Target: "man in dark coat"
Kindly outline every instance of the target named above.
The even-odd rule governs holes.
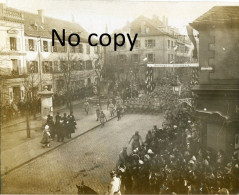
[[[57,142],[61,141],[62,143],[64,141],[65,131],[64,120],[62,119],[60,119],[59,122],[56,133],[57,133]]]

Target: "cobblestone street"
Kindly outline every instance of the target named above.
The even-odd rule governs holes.
[[[50,193],[77,193],[76,184],[80,184],[83,179],[87,186],[89,186],[99,193],[105,193],[107,190],[107,185],[109,181],[109,171],[114,168],[119,153],[123,146],[127,146],[129,153],[130,146],[128,142],[135,130],[138,130],[144,140],[147,130],[151,129],[154,124],[161,126],[163,117],[160,115],[149,115],[127,114],[118,122],[116,118],[106,124],[103,128],[99,127],[56,149],[17,169],[2,177],[2,193],[20,193],[24,194],[29,193],[45,194]]]

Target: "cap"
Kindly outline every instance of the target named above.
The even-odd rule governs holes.
[[[49,126],[47,124],[45,127],[45,130],[48,130],[49,128]]]

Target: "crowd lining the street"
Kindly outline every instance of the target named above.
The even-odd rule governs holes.
[[[161,129],[155,125],[152,130],[149,130],[143,142],[142,138],[137,130],[128,143],[132,142],[132,151],[128,156],[126,147],[120,152],[115,171],[111,172],[112,180],[109,189],[108,194],[120,194],[120,190],[127,194],[230,194],[234,194],[238,193],[239,187],[239,162],[235,155],[230,158],[222,151],[215,152],[200,147],[200,143],[199,124],[192,122],[190,117],[186,118],[182,114],[182,118],[172,125],[168,125],[166,121]],[[120,185],[117,179],[121,180]]]

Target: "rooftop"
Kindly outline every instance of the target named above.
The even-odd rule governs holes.
[[[205,24],[213,24],[218,23],[216,24],[233,23],[239,23],[239,6],[215,6],[205,13],[199,17],[194,21],[190,25],[196,29],[198,29],[200,25]]]

